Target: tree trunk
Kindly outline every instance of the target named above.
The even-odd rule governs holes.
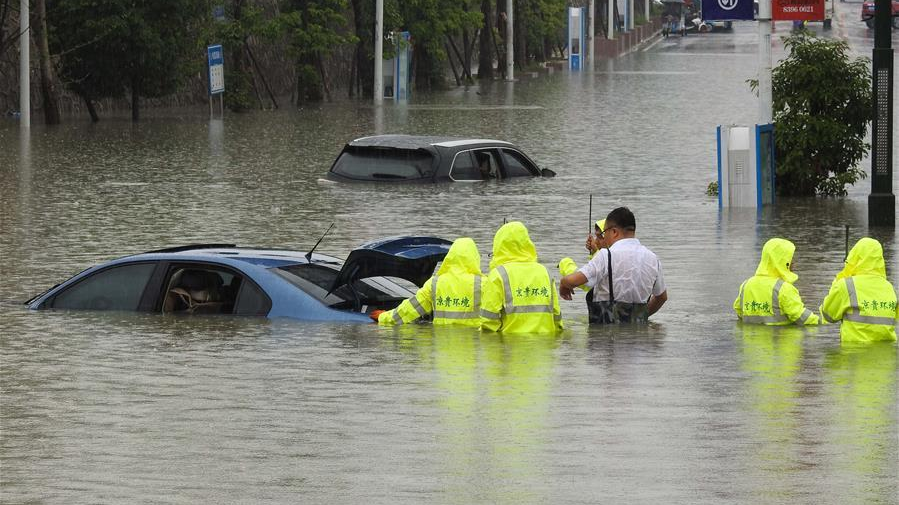
[[[38,13],[36,40],[39,52],[39,62],[41,77],[41,89],[45,124],[54,125],[60,123],[59,100],[56,84],[56,78],[49,51],[46,9],[46,0],[35,0]]]
[[[139,99],[141,86],[138,78],[132,78],[131,87],[131,102],[132,122],[139,122]]]
[[[471,62],[471,47],[472,49],[471,37],[468,29],[464,29],[462,33],[462,46],[463,59],[462,64],[463,74],[467,75],[467,79],[469,83],[472,81]]]
[[[525,2],[520,0],[515,0],[513,14],[513,38],[514,62],[516,67],[521,71],[527,64],[528,52],[526,47],[527,33],[527,24],[526,20],[529,14],[525,8]]]
[[[479,53],[478,78],[492,80],[494,76],[492,49],[491,45],[493,29],[493,14],[491,0],[482,0],[481,5],[481,9],[483,16],[483,25],[480,31],[479,44]]]
[[[369,0],[352,0],[355,27],[355,31],[358,41],[356,48],[356,58],[355,65],[357,72],[357,82],[361,84],[360,98],[364,97],[369,98],[373,97],[374,64],[373,56],[374,50],[374,22],[373,3]]]
[[[90,116],[92,124],[99,122],[99,117],[93,103],[91,98],[85,93],[79,90],[76,90],[76,94],[82,98],[84,102]]]
[[[454,53],[447,52],[449,60],[452,61],[452,54],[455,54],[460,63],[462,67],[462,77],[467,81],[471,81],[472,77],[470,71],[470,67],[467,72],[464,64],[464,60],[457,47],[455,42],[449,34],[447,34],[446,37],[449,42],[452,49]]]
[[[461,86],[461,81],[454,62],[452,56],[449,45],[445,41],[444,45],[446,51],[448,55],[448,60],[457,86]],[[450,39],[449,35],[447,35],[447,38]]]
[[[271,89],[265,76],[250,48],[249,44],[245,40],[245,46],[246,52],[256,71],[256,73],[260,78],[271,101],[274,109],[280,108],[274,94]]]

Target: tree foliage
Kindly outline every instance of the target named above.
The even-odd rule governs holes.
[[[205,3],[194,0],[68,0],[57,4],[48,14],[51,20],[51,39],[54,52],[61,54],[61,74],[67,86],[88,99],[122,96],[128,90],[132,97],[132,119],[139,119],[139,97],[160,97],[174,92],[190,72],[191,57],[197,50],[197,23],[206,11]]]
[[[284,10],[279,20],[280,25],[288,37],[292,54],[296,60],[297,102],[322,100],[326,83],[323,78],[322,57],[332,52],[339,46],[355,42],[355,37],[343,29],[346,24],[346,13],[348,6],[346,0],[286,0]]]
[[[785,39],[785,46],[791,54],[772,70],[772,85],[777,163],[778,193],[785,195],[845,195],[847,186],[866,176],[859,167],[859,163],[871,147],[865,141],[865,134],[874,114],[870,73],[867,58],[850,59],[848,44],[842,40],[819,39],[806,32],[801,32]],[[750,80],[751,85],[755,90],[759,82]]]

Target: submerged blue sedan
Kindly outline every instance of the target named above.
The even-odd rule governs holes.
[[[158,250],[116,259],[90,268],[24,303],[31,309],[73,309],[135,311],[180,314],[223,314],[251,316],[283,317],[315,321],[371,322],[367,314],[376,309],[391,309],[413,294],[408,283],[420,286],[431,276],[436,266],[448,252],[451,242],[437,237],[395,237],[365,244],[352,251],[345,261],[319,253],[237,247],[231,244],[192,245]]]

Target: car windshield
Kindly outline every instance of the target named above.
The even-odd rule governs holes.
[[[271,268],[272,271],[328,306],[339,306],[355,299],[353,292],[354,288],[363,304],[374,304],[408,298],[415,293],[387,277],[374,277],[353,281],[352,286],[348,285],[342,286],[330,294],[328,292],[337,277],[338,270],[320,264],[297,264]]]
[[[423,177],[430,172],[433,156],[426,151],[420,150],[398,149],[389,149],[373,147],[348,147],[341,154],[331,169],[333,173],[352,179],[371,180],[389,180],[418,179]]]

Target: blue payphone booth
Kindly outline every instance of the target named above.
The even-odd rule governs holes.
[[[582,7],[569,7],[568,12],[569,70],[581,70],[583,63],[583,49],[585,38],[585,27],[586,9]]]
[[[409,32],[392,32],[388,37],[394,46],[394,57],[386,61],[383,66],[384,98],[392,99],[397,101],[408,99],[410,94],[411,56],[412,49],[411,44],[411,37]]]
[[[775,168],[774,129],[772,123],[763,125],[743,126],[738,125],[718,126],[717,133],[718,155],[718,196],[719,208],[728,207],[760,207],[773,204],[775,199]]]

